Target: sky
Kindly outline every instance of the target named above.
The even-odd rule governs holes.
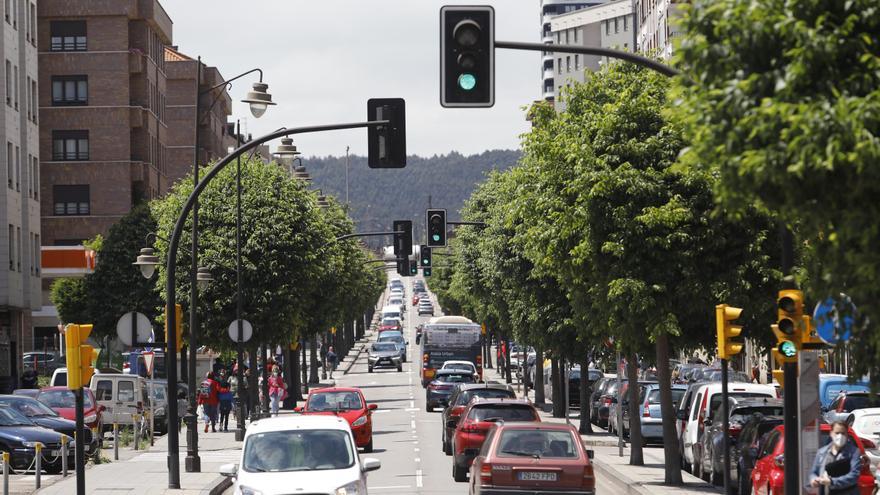
[[[372,97],[403,97],[406,101],[407,153],[425,156],[456,151],[469,155],[496,148],[518,149],[521,134],[529,129],[522,108],[541,96],[540,53],[496,50],[496,103],[492,109],[444,109],[439,102],[439,8],[448,2],[433,0],[159,0],[173,21],[173,43],[184,53],[218,68],[226,79],[259,66],[275,103],[260,120],[252,117],[246,104],[240,102],[258,76],[247,76],[235,82],[230,92],[235,103],[231,119],[242,119],[242,129],[258,136],[282,127],[361,121],[366,119],[366,101]],[[475,4],[493,4],[496,12],[496,40],[536,42],[540,40],[540,8],[537,0],[484,1]],[[344,155],[347,145],[353,154],[366,155],[366,130],[349,130],[297,136],[294,142],[306,156]]]

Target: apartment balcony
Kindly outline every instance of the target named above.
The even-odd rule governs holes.
[[[547,91],[545,88],[545,91],[543,93],[543,98],[546,100],[553,100],[555,97],[555,93],[551,90],[552,91]]]
[[[545,81],[549,80],[553,80],[553,79],[555,75],[553,68],[548,68],[550,69],[544,69],[543,74],[543,78]]]

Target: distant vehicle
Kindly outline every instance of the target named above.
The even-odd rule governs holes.
[[[445,361],[440,368],[440,370],[465,370],[471,372],[474,376],[476,382],[479,378],[476,365],[472,362],[468,361],[456,360],[451,360],[449,361]]]
[[[135,374],[148,379],[151,377],[147,374],[146,364],[143,355],[144,349],[136,349],[134,352],[122,352],[123,359],[128,366],[128,374]],[[151,349],[154,354],[153,363],[153,377],[165,379],[166,377],[165,355],[163,350],[158,349]]]
[[[673,369],[671,376],[673,383],[688,383],[690,373],[697,369],[706,368],[706,365],[697,363],[681,363],[676,365]]]
[[[564,424],[496,423],[491,429],[483,447],[470,468],[470,495],[480,494],[507,493],[573,494],[582,495],[595,493],[596,486],[592,463],[592,451],[585,450],[579,434],[574,426]]]
[[[601,394],[598,399],[599,406],[596,408],[597,412],[597,425],[610,430],[611,424],[612,406],[616,403],[618,394],[618,381],[617,378],[603,382],[602,387]],[[628,380],[624,379],[620,381],[621,387],[626,387]]]
[[[391,330],[396,331],[402,331],[402,321],[398,318],[392,318],[388,317],[381,320],[378,329],[378,333],[381,335],[382,332]]]
[[[379,469],[381,464],[379,460],[371,458],[362,458],[358,456],[349,424],[341,418],[321,415],[288,415],[256,421],[248,425],[239,463],[222,465],[220,469],[221,474],[235,479],[232,488],[233,493],[277,493],[280,489],[287,493],[367,493],[367,473]]]
[[[624,438],[629,438],[629,405],[628,382],[623,384],[623,388],[612,403],[609,409],[609,431],[618,434],[618,430],[622,430]],[[647,387],[658,384],[656,381],[639,381],[637,384],[639,388],[639,397],[644,398],[643,394]],[[619,423],[617,408],[622,407],[622,413],[620,416],[622,423]]]
[[[384,320],[390,318],[395,318],[403,322],[402,312],[399,306],[386,305],[382,309],[381,314],[381,318]]]
[[[433,412],[435,407],[442,407],[448,404],[454,385],[462,383],[474,383],[474,373],[466,369],[440,369],[436,373],[433,379],[426,388],[426,412]]]
[[[66,366],[61,368],[57,368],[53,373],[49,383],[50,387],[67,386],[67,370]],[[119,374],[123,371],[113,368],[95,368],[94,374]]]
[[[368,453],[373,451],[372,411],[377,409],[377,404],[368,404],[361,390],[357,388],[334,387],[330,388],[319,389],[310,393],[304,406],[294,410],[305,415],[335,415],[343,418],[349,423],[357,447],[362,448]]]
[[[60,416],[68,420],[76,421],[75,396],[73,392],[66,387],[47,387],[40,390],[35,399],[46,405]],[[103,434],[103,412],[105,408],[97,403],[91,390],[83,387],[84,417],[84,425],[91,430],[98,443],[102,442]]]
[[[610,397],[607,398],[608,402],[606,403],[602,396],[612,380],[616,382],[616,375],[602,377],[594,383],[592,389],[591,398],[590,421],[600,427],[606,428],[608,420],[608,408],[610,405]]]
[[[26,397],[14,395],[0,395],[0,406],[8,407],[15,410],[36,425],[50,429],[73,438],[77,430],[75,421],[66,419],[38,400]],[[95,452],[96,443],[91,431],[85,424],[82,432],[86,455],[90,455]]]
[[[453,461],[452,466],[452,476],[456,482],[466,481],[467,474],[473,459],[477,456],[481,449],[491,426],[498,422],[510,423],[517,422],[532,422],[537,423],[541,421],[537,411],[531,403],[523,399],[478,399],[471,401],[462,414],[461,420],[457,422],[452,440]]]
[[[481,380],[482,378],[482,343],[481,326],[462,316],[442,316],[433,318],[424,325],[421,340],[421,353],[422,363],[420,373],[422,386],[426,387],[443,363],[450,360],[461,360],[474,362]]]
[[[390,367],[395,367],[398,371],[402,371],[402,359],[398,347],[392,342],[381,343],[377,342],[371,345],[368,355],[368,372],[371,373],[377,368],[385,366]]]
[[[864,391],[843,391],[835,398],[827,408],[823,408],[824,416],[825,421],[830,424],[836,421],[846,421],[849,417],[851,413],[857,410],[869,408],[876,408],[880,407],[880,397],[876,396]],[[877,424],[877,431],[880,432],[880,424]]]
[[[11,468],[15,470],[26,470],[33,464],[36,453],[34,446],[36,442],[42,443],[44,448],[42,467],[50,474],[59,474],[62,470],[61,443],[61,435],[56,431],[38,425],[12,407],[0,405],[0,451],[9,452]],[[75,449],[68,449],[68,466],[75,466]],[[67,444],[73,444],[74,438],[67,436]]]
[[[12,391],[13,395],[19,395],[27,397],[35,398],[40,393],[40,389],[16,389]]]
[[[434,314],[434,309],[432,305],[420,305],[418,309],[418,312],[419,316],[430,315],[428,316],[433,316]]]
[[[721,378],[721,372],[720,368],[711,368],[706,367],[702,368],[696,368],[691,372],[689,382],[720,382]],[[734,371],[728,371],[728,382],[749,383],[753,380],[748,375],[742,372]]]
[[[659,384],[652,384],[645,387],[640,396],[639,414],[641,426],[641,432],[644,443],[657,442],[663,443],[663,434]],[[687,389],[687,385],[676,384],[671,385],[672,404],[675,405],[679,402]]]
[[[168,429],[168,411],[167,380],[163,379],[157,379],[152,381],[147,380],[148,390],[152,389],[152,397],[154,413],[154,427],[157,434],[166,434]],[[178,412],[186,411],[188,403],[188,387],[186,383],[177,382],[177,392]]]
[[[406,355],[408,343],[400,332],[393,332],[389,331],[381,334],[377,339],[377,343],[390,342],[397,344],[400,357],[402,362],[406,362]]]
[[[866,450],[866,453],[871,465],[871,471],[878,477],[878,464],[880,464],[880,435],[880,408],[875,407],[873,408],[857,409],[851,413],[847,419],[851,424],[853,430],[861,440]]]
[[[761,444],[760,443],[767,433],[784,422],[784,418],[780,416],[766,416],[759,414],[754,414],[744,423],[740,434],[733,446],[731,458],[736,464],[736,468],[731,474],[731,484],[735,483],[738,488],[737,495],[752,495],[751,475]]]
[[[451,455],[451,439],[461,415],[471,400],[478,397],[485,398],[505,398],[512,399],[517,396],[510,385],[495,383],[487,384],[481,383],[479,384],[461,384],[454,387],[447,406],[442,412],[441,421],[443,426],[442,433],[442,449],[446,455]]]
[[[580,390],[581,370],[579,366],[569,369],[569,384],[568,388],[569,402],[570,407],[576,408],[580,408],[581,404],[580,397]],[[591,387],[593,386],[596,381],[604,377],[604,373],[597,369],[589,369],[587,375],[587,392],[589,397]]]
[[[830,408],[832,402],[843,392],[870,392],[870,386],[868,382],[860,381],[850,384],[848,375],[832,374],[820,374],[819,379],[819,399],[822,407],[828,409]]]
[[[147,388],[147,381],[138,375],[128,374],[97,374],[92,377],[89,388],[94,392],[97,403],[105,407],[104,416],[104,426],[105,430],[111,427],[113,423],[121,425],[133,425],[135,414],[140,418],[140,425],[146,436],[148,432],[147,424],[144,413],[149,410],[150,400]]]
[[[24,353],[22,357],[22,365],[24,370],[35,370],[38,374],[49,375],[57,368],[66,366],[66,358],[58,353],[51,351],[34,351]]]

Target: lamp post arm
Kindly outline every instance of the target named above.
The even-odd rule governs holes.
[[[347,234],[337,237],[335,241],[339,241],[351,238],[365,237],[372,236],[378,236],[391,235],[404,234],[404,231],[391,231],[387,232],[379,232],[357,233]]]
[[[572,53],[603,56],[627,61],[650,69],[669,77],[683,75],[679,70],[650,58],[635,54],[635,53],[607,48],[594,47],[571,45],[561,45],[541,43],[507,42],[509,41],[495,41],[494,48],[535,51],[551,52]]]
[[[199,92],[199,96],[200,95],[206,94],[214,90],[231,83],[233,81],[252,73],[257,72],[259,73],[259,82],[262,82],[263,78],[263,73],[261,68],[255,68],[240,74]]]

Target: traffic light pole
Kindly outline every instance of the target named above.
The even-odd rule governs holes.
[[[75,468],[76,483],[77,495],[85,495],[85,479],[84,464],[85,464],[83,431],[84,427],[84,402],[83,389],[79,388],[73,391],[75,398]],[[71,370],[68,372],[79,372],[79,370]],[[114,443],[118,440],[114,438]]]
[[[372,236],[378,236],[393,235],[404,234],[404,231],[390,231],[388,232],[377,232],[359,233],[355,233],[343,235],[336,238],[336,242],[343,240],[351,238],[367,237]]]
[[[730,466],[731,462],[730,455],[729,414],[729,406],[728,402],[729,398],[728,383],[728,359],[721,359],[722,406],[723,450],[723,485],[725,494],[730,494]]]
[[[798,363],[784,363],[783,367],[785,388],[784,393],[784,442],[786,455],[784,461],[784,489],[785,495],[798,495],[800,491],[799,446],[800,434],[798,416],[799,403],[798,398]]]

